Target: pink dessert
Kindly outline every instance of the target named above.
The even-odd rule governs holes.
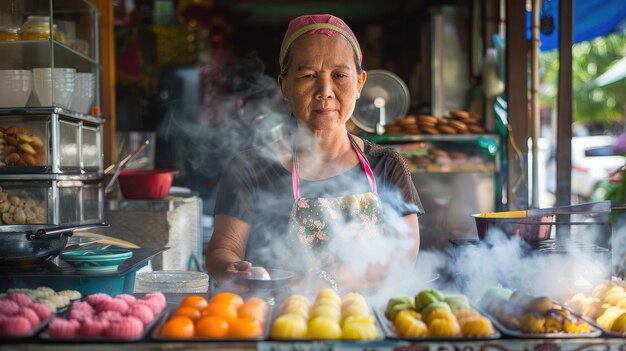
[[[1,326],[0,333],[1,335],[11,337],[24,336],[31,332],[32,328],[30,323],[27,318],[20,316],[9,316],[4,321]]]
[[[92,306],[95,307],[101,302],[106,300],[110,300],[113,298],[109,295],[104,293],[96,293],[88,296],[87,296],[85,300]]]
[[[149,307],[152,311],[154,315],[155,315],[159,314],[163,307],[159,304],[161,303],[155,299],[141,299],[136,302],[135,305],[144,305]]]
[[[98,312],[107,311],[116,311],[121,313],[122,314],[126,313],[129,307],[127,302],[126,301],[119,299],[112,299],[110,300],[106,300],[101,302],[97,307]]]
[[[72,303],[71,308],[72,310],[76,310],[87,311],[93,313],[95,313],[95,310],[88,302],[84,301],[76,301]]]
[[[79,321],[73,320],[67,320],[62,318],[54,317],[50,322],[48,328],[51,337],[61,337],[63,338],[72,337],[77,336],[80,325]]]
[[[162,292],[153,292],[145,295],[145,296],[141,298],[146,300],[151,299],[155,299],[160,303],[160,307],[163,308],[166,306],[166,299]]]
[[[134,317],[130,316],[128,317],[124,317],[116,323],[111,323],[107,329],[107,335],[108,335],[114,338],[132,338],[141,337],[143,330],[143,323],[138,319]]]
[[[93,320],[88,320],[81,324],[79,331],[79,335],[84,336],[104,336],[105,332],[109,325],[109,323],[105,321],[95,319]]]
[[[39,325],[41,321],[39,317],[35,311],[32,308],[28,307],[22,307],[18,315],[23,317],[26,318],[29,322],[31,326],[31,328],[35,328]]]
[[[120,312],[114,311],[104,311],[97,314],[97,318],[101,320],[105,320],[109,322],[116,322],[122,319],[122,315]]]
[[[94,317],[94,313],[87,310],[73,309],[72,309],[69,314],[69,319],[77,320],[77,321],[81,322],[95,318]]]
[[[18,313],[20,308],[19,307],[18,303],[12,300],[8,299],[4,299],[0,300],[0,310],[3,314],[8,315],[14,315]]]
[[[134,304],[129,310],[127,314],[128,316],[132,316],[137,318],[142,321],[145,326],[154,320],[155,316],[153,312],[147,305],[141,304]]]
[[[133,295],[127,294],[120,294],[116,296],[115,295],[115,299],[120,299],[125,301],[128,305],[132,305],[137,300]]]
[[[25,306],[27,307],[32,305],[33,303],[32,299],[26,294],[21,292],[12,292],[8,294],[8,298],[13,301],[17,303],[20,306]]]
[[[43,304],[38,303],[34,303],[30,308],[32,308],[37,314],[40,320],[45,320],[51,317],[52,313],[52,312],[48,306]]]

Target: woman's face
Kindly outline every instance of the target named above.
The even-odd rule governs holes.
[[[331,130],[336,127],[345,124],[352,114],[355,107],[355,101],[366,79],[366,72],[358,74],[355,62],[355,54],[349,41],[341,35],[336,35],[332,37],[320,34],[309,35],[305,34],[298,38],[291,46],[289,51],[290,61],[286,77],[279,76],[278,80],[283,95],[287,100],[295,117],[301,122],[307,125],[312,132]]]

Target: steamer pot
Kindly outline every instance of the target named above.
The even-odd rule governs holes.
[[[471,216],[474,217],[479,239],[484,240],[490,230],[495,229],[502,231],[508,237],[517,236],[528,242],[534,242],[550,239],[552,225],[554,224],[554,215],[550,215],[534,217],[484,217],[479,214],[475,214]]]

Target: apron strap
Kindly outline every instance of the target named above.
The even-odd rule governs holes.
[[[348,132],[347,134],[353,148],[354,149],[365,172],[372,192],[377,195],[377,188],[373,172],[369,163],[365,158],[360,149],[354,140],[352,135]],[[294,141],[294,144],[292,150],[293,159],[292,166],[292,188],[295,201],[301,198],[301,193],[299,183],[297,154]]]
[[[353,138],[353,137],[349,132],[348,135],[352,145],[356,152],[360,162],[363,167],[367,177],[370,184],[371,191],[375,194],[377,194],[377,187],[374,176],[373,172],[369,163],[362,153],[360,149]]]

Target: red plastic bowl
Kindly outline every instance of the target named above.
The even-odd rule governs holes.
[[[125,170],[121,171],[118,179],[121,191],[124,197],[128,199],[146,200],[147,199],[163,199],[168,195],[173,179],[174,174],[178,173],[178,170],[156,169],[135,169],[131,170]]]

